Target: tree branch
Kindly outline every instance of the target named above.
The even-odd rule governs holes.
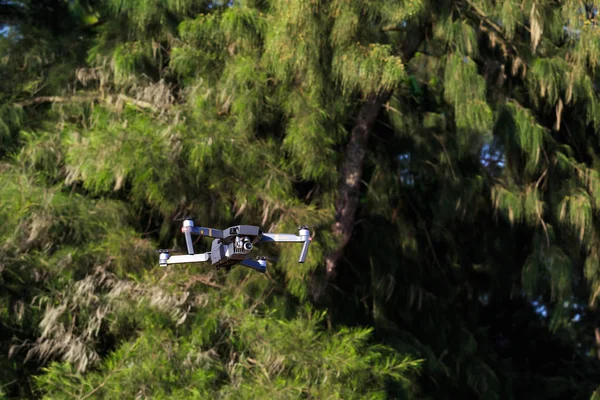
[[[485,33],[486,33],[493,47],[497,42],[505,55],[512,55],[513,59],[512,75],[516,75],[519,67],[523,67],[523,73],[525,72],[526,64],[520,56],[517,47],[507,38],[505,36],[503,29],[495,22],[480,8],[470,0],[464,0],[467,6],[465,11],[480,21],[479,28]]]
[[[75,102],[80,102],[93,100],[95,96],[71,96],[67,97],[55,96],[41,96],[37,97],[27,100],[15,104],[22,107],[26,107],[49,102],[52,103]]]
[[[142,109],[147,109],[156,112],[160,111],[157,107],[150,103],[132,98],[123,94],[102,96],[101,94],[85,94],[87,95],[61,96],[43,96],[37,97],[17,103],[16,104],[22,107],[27,107],[45,103],[70,103],[96,101],[102,101],[108,104],[114,104],[120,101],[131,104]]]

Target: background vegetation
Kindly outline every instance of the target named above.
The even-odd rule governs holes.
[[[62,399],[199,398],[600,399],[600,315],[596,309],[600,294],[600,103],[598,93],[600,42],[597,1],[486,0],[256,0],[223,2],[199,0],[0,0],[0,397]],[[266,276],[238,266],[228,273],[200,265],[158,268],[156,248],[184,248],[176,219],[189,214],[202,226],[225,227],[239,223],[257,224],[270,231],[294,232],[299,225],[310,225],[314,238],[306,264],[296,264],[298,246],[261,247],[260,252],[273,258]]]

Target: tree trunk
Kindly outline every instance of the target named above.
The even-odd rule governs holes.
[[[335,239],[339,241],[336,249],[326,256],[326,275],[328,281],[336,276],[338,263],[352,235],[359,201],[360,186],[369,133],[378,116],[382,106],[392,94],[387,93],[380,96],[367,99],[360,109],[348,143],[345,150],[344,159],[340,172],[340,178],[338,196],[336,200],[336,209],[335,222],[332,229]],[[426,29],[417,29],[415,35],[409,36],[402,47],[401,54],[405,64],[412,58],[426,37]]]
[[[594,329],[596,345],[597,349],[597,357],[600,361],[600,328],[596,328]]]
[[[360,185],[369,132],[378,115],[383,101],[378,98],[373,98],[366,101],[361,107],[355,124],[351,132],[350,139],[345,150],[345,157],[341,169],[341,181],[335,206],[336,208],[335,223],[333,227],[334,237],[339,240],[337,249],[326,257],[326,274],[329,279],[335,277],[337,264],[352,234],[360,192]]]

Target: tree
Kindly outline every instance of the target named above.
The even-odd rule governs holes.
[[[396,359],[393,351],[382,346],[368,345],[369,329],[343,329],[334,333],[321,331],[322,313],[306,310],[292,320],[281,320],[276,307],[266,308],[258,302],[269,299],[262,297],[253,302],[241,293],[234,294],[214,283],[210,276],[199,276],[191,283],[187,273],[169,274],[170,281],[152,282],[153,288],[141,302],[136,294],[137,310],[121,310],[117,312],[138,316],[128,322],[137,326],[140,333],[127,340],[121,340],[119,347],[104,359],[99,369],[81,375],[72,363],[53,363],[36,381],[48,398],[109,398],[117,396],[159,398],[296,398],[300,397],[321,398],[384,398],[387,385],[396,381],[398,392],[409,398],[411,384],[406,377],[419,363],[408,359]],[[114,296],[113,300],[133,294],[121,288],[121,294]],[[193,286],[207,284],[215,288],[199,290]],[[167,282],[168,288],[164,287],[159,300],[157,289]],[[184,296],[190,288],[198,294],[193,297]]]
[[[41,390],[54,397],[75,384],[83,395],[101,395],[108,378],[120,372],[118,364],[135,340],[149,340],[155,346],[156,327],[131,318],[135,315],[154,321],[161,307],[181,319],[173,290],[161,292],[144,277],[143,265],[151,264],[150,242],[137,236],[142,233],[164,243],[174,240],[172,218],[188,211],[214,225],[252,216],[272,225],[271,229],[286,229],[301,222],[327,224],[328,211],[317,204],[305,204],[296,193],[303,190],[297,179],[332,181],[327,161],[333,150],[314,151],[326,138],[323,124],[334,124],[320,116],[326,104],[318,98],[327,92],[324,87],[307,94],[292,80],[306,67],[306,76],[318,72],[312,59],[288,74],[283,63],[275,70],[256,71],[252,63],[261,61],[249,44],[264,33],[266,18],[257,8],[227,8],[211,3],[169,2],[157,7],[142,2],[124,6],[108,2],[90,10],[80,3],[70,18],[84,11],[95,17],[81,29],[92,29],[87,66],[66,72],[73,87],[30,94],[16,86],[6,104],[38,118],[35,125],[16,127],[12,137],[16,150],[8,156],[3,192],[7,222],[4,237],[8,270],[18,271],[34,282],[30,296],[10,294],[7,301],[22,301],[31,320],[26,323],[31,340],[13,344],[11,352],[45,362],[59,359],[39,379]],[[299,389],[323,395],[348,392],[381,396],[386,386],[402,393],[406,384],[405,372],[417,365],[406,358],[383,357],[386,349],[366,344],[368,330],[342,331],[306,350],[312,352],[277,373],[293,374],[277,383],[272,390],[291,385],[296,374],[307,370],[306,379],[295,384]],[[287,281],[289,290],[301,300],[307,295],[306,278],[318,264],[322,249],[318,242],[312,246],[310,262],[300,268],[275,270],[274,288]],[[337,361],[320,373],[306,362],[332,353],[336,356],[357,351],[357,359],[348,359],[348,372],[340,382],[330,374]],[[251,375],[258,367],[279,368],[268,358],[241,375],[242,393],[268,389]],[[274,284],[246,276],[244,288],[252,294]],[[189,46],[204,34],[213,39],[201,58]],[[309,122],[322,132],[304,143],[299,126]],[[291,122],[288,138],[282,141],[276,120],[283,115]],[[307,343],[317,335],[316,319],[296,339]],[[281,93],[256,79],[273,75],[287,91]],[[17,59],[17,49],[27,37],[14,27],[17,36],[7,41]],[[75,371],[81,374],[101,367],[96,375],[70,382],[68,376]],[[51,63],[31,72],[32,80],[55,70]],[[170,392],[168,379],[152,390],[154,395]],[[126,394],[124,376],[112,382],[113,389]],[[280,266],[292,265],[290,249],[281,253]],[[285,333],[306,322],[302,318],[276,336],[289,341]],[[257,136],[259,125],[272,125],[272,135]],[[239,45],[240,56],[223,57],[223,46],[234,50]],[[197,390],[218,394],[219,381]],[[239,284],[245,270],[221,280]],[[311,389],[311,381],[325,377],[331,383]],[[290,297],[283,307],[291,312],[299,300]],[[167,377],[179,370],[178,359],[171,359],[173,371],[164,370]],[[203,9],[211,14],[195,19],[184,18]],[[211,327],[189,325],[189,335]],[[259,103],[265,104],[266,117],[257,115]],[[123,302],[139,302],[139,309],[123,306]],[[135,326],[148,334],[136,337],[132,330]],[[17,201],[22,198],[40,199],[32,204]],[[285,108],[269,105],[272,101],[283,101]],[[225,75],[214,74],[214,66],[223,68]],[[273,346],[286,349],[284,342],[274,341]],[[382,368],[365,373],[380,361]],[[263,58],[279,56],[274,49]],[[153,355],[151,346],[140,357]],[[264,324],[273,325],[277,320],[270,317]],[[20,329],[19,321],[13,322],[13,331]],[[197,303],[186,304],[196,313]],[[178,36],[175,27],[183,19]],[[189,346],[186,340],[172,344]],[[181,377],[180,385],[193,377]],[[31,259],[18,262],[27,253]],[[175,328],[168,324],[165,335]],[[146,302],[155,307],[141,309]],[[237,345],[235,339],[224,348]],[[300,354],[303,349],[287,348]],[[264,169],[255,169],[260,160]],[[87,213],[96,216],[87,222]]]
[[[504,1],[496,3],[464,1],[441,4],[434,18],[433,35],[423,44],[423,51],[406,66],[411,78],[402,91],[398,90],[387,107],[388,116],[380,122],[390,125],[373,144],[359,220],[362,230],[346,259],[352,260],[354,274],[343,279],[342,289],[351,296],[338,296],[335,304],[345,304],[356,298],[364,299],[364,318],[382,328],[403,349],[412,342],[432,364],[425,366],[423,378],[436,380],[442,397],[455,388],[457,397],[495,393],[502,398],[536,395],[517,383],[496,364],[498,344],[486,339],[485,314],[516,297],[542,301],[552,318],[549,322],[532,317],[531,306],[521,306],[533,320],[530,325],[545,324],[589,350],[592,330],[573,332],[589,324],[572,320],[578,309],[570,305],[593,302],[594,272],[593,227],[594,165],[597,94],[590,83],[596,81],[594,65],[587,63],[592,50],[586,43],[596,36],[595,22],[579,12],[578,4],[558,5]],[[553,387],[556,396],[589,397],[592,390],[588,384],[577,394],[576,384]],[[440,373],[444,365],[462,365],[451,372]],[[590,366],[590,376],[596,376],[594,364],[578,359],[579,363]],[[514,387],[511,392],[500,395],[496,387]],[[528,382],[527,374],[521,374],[515,381]],[[578,378],[563,376],[566,381]]]
[[[159,2],[3,2],[0,15],[11,27],[1,44],[8,55],[1,66],[0,132],[5,144],[0,200],[2,207],[3,302],[17,313],[2,316],[2,323],[25,342],[3,343],[17,357],[29,357],[33,369],[47,367],[36,379],[38,390],[48,396],[116,396],[266,396],[288,387],[317,396],[369,395],[420,398],[590,398],[597,383],[595,330],[597,291],[597,170],[596,15],[595,4],[468,0],[434,3],[415,1],[320,1]],[[159,281],[152,248],[181,245],[172,219],[190,213],[204,224],[225,226],[255,220],[268,230],[291,230],[307,222],[315,234],[307,265],[295,264],[296,248],[272,249],[279,258],[265,278],[237,268],[228,275],[197,276],[201,268],[167,270]],[[314,365],[319,356],[341,366],[339,354],[357,354],[345,364],[349,373],[331,382],[332,369]],[[180,366],[193,352],[208,352],[196,366],[183,374]],[[301,311],[310,301],[316,309],[327,309],[328,319],[315,318]],[[53,12],[68,21],[66,30],[43,18]],[[155,385],[139,386],[149,370],[161,377]],[[368,371],[367,360],[378,360],[384,379]],[[416,364],[410,359],[424,359],[419,379],[408,373]],[[132,369],[126,363],[133,358],[146,368]],[[326,377],[330,384],[311,386],[309,382]],[[65,43],[81,35],[73,52]],[[255,335],[274,332],[267,342]],[[231,359],[240,369],[227,371]],[[419,384],[409,389],[405,379]]]

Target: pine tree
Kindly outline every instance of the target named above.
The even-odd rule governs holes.
[[[10,29],[0,37],[4,57],[0,62],[0,136],[2,164],[0,198],[3,327],[2,350],[14,357],[1,362],[15,372],[1,384],[10,384],[26,357],[33,370],[45,366],[36,380],[37,394],[49,397],[289,397],[530,398],[591,398],[598,380],[595,308],[599,290],[596,219],[598,213],[596,53],[596,4],[467,0],[432,3],[421,1],[239,1],[235,2],[57,1],[0,3],[0,22]],[[296,247],[260,249],[280,256],[265,278],[236,267],[231,274],[201,274],[202,266],[159,270],[153,248],[182,245],[173,219],[190,213],[205,226],[257,223],[267,230],[288,231],[308,223],[315,234],[307,265],[296,264]],[[24,396],[29,375],[2,390]],[[309,300],[328,314],[301,311]],[[421,359],[419,380],[409,374]]]
[[[486,344],[495,350],[501,345],[487,339],[484,315],[517,297],[538,301],[551,314],[548,322],[531,312],[531,306],[522,306],[536,323],[575,339],[575,343],[590,350],[591,331],[575,334],[573,326],[588,326],[588,322],[574,323],[572,317],[587,319],[594,313],[577,306],[595,300],[593,270],[595,143],[597,94],[592,85],[596,77],[588,40],[595,36],[595,11],[583,14],[578,4],[570,3],[561,8],[555,4],[465,1],[444,3],[434,18],[433,34],[423,45],[423,51],[406,66],[410,79],[390,100],[383,124],[390,124],[373,145],[362,209],[356,241],[372,251],[354,250],[347,255],[358,272],[346,278],[344,287],[353,297],[366,298],[365,317],[375,321],[402,348],[417,347],[433,362],[425,367],[423,377],[436,379],[439,397],[454,389],[456,398],[475,394],[501,398],[537,396],[520,383],[526,377],[510,378]],[[578,388],[574,377],[564,376],[552,394],[559,397],[590,397],[593,378]],[[444,374],[438,373],[445,365],[463,365]],[[513,387],[512,392],[501,394],[499,387]],[[578,365],[591,365],[584,354]],[[348,301],[346,296],[338,296],[336,303]],[[538,397],[548,398],[549,393],[537,392]],[[360,290],[353,282],[365,282]]]
[[[19,147],[5,173],[6,224],[7,266],[31,277],[44,276],[26,300],[34,329],[34,341],[13,345],[10,352],[45,362],[57,360],[39,379],[41,391],[51,396],[100,395],[107,378],[121,372],[119,364],[133,341],[150,341],[142,358],[152,354],[161,309],[182,325],[187,316],[176,307],[187,306],[198,312],[198,303],[179,303],[175,288],[161,292],[141,266],[154,264],[149,241],[137,238],[135,230],[165,243],[174,240],[172,218],[190,211],[208,224],[232,223],[242,215],[270,224],[270,230],[289,230],[304,222],[317,226],[329,223],[327,205],[329,189],[315,201],[302,201],[297,194],[301,182],[333,182],[335,175],[328,158],[334,154],[325,129],[345,119],[350,109],[341,100],[331,108],[335,118],[326,117],[326,87],[317,87],[317,80],[328,81],[311,54],[291,66],[281,62],[268,68],[268,60],[281,59],[278,32],[263,32],[269,21],[281,19],[287,10],[273,10],[269,16],[254,7],[222,7],[170,1],[162,4],[108,2],[93,10],[81,2],[69,12],[93,17],[89,25],[96,33],[87,52],[87,66],[72,69],[68,77],[73,87],[30,94],[17,87],[7,104],[32,115],[37,112],[43,125],[21,130],[15,141]],[[367,345],[368,330],[342,331],[305,349],[284,344],[307,343],[319,335],[315,320],[291,342],[286,332],[307,324],[299,319],[273,338],[274,351],[283,351],[275,360],[268,353],[247,371],[188,390],[185,375],[177,382],[167,377],[179,370],[179,360],[168,358],[175,370],[163,370],[167,379],[149,391],[156,397],[176,389],[182,395],[208,392],[223,397],[267,394],[282,389],[319,396],[381,397],[394,381],[399,393],[405,391],[407,371],[417,365],[408,358],[383,357],[386,349]],[[307,295],[306,277],[318,266],[323,249],[316,240],[309,262],[297,269],[290,249],[283,250],[274,276],[276,288],[287,282],[287,289],[301,300]],[[233,285],[245,282],[245,291],[263,293],[271,284],[243,270],[220,279]],[[307,362],[346,355],[357,351],[356,359],[347,359],[347,371],[338,379],[337,360],[321,371]],[[392,56],[385,71],[373,71],[375,79],[389,85],[401,64]],[[316,11],[298,3],[297,14],[329,30]],[[271,389],[252,372],[270,368],[278,378]],[[100,367],[97,385],[93,374],[71,384],[66,378],[73,373],[83,374]],[[129,393],[123,385],[133,377],[126,374],[109,393]],[[33,205],[14,203],[17,198],[49,199]],[[385,47],[382,53],[368,53],[362,64],[387,55]],[[189,334],[211,327],[189,323]],[[293,82],[299,78],[315,79],[314,85]],[[144,332],[136,338],[129,333],[136,325]],[[219,393],[220,382],[237,389]],[[263,55],[251,46],[273,47]],[[202,10],[210,13],[194,19],[185,18]],[[277,319],[269,318],[259,324],[277,326]],[[20,265],[17,259],[31,253],[33,258]],[[315,129],[306,137],[303,131],[307,123]],[[311,389],[314,379],[329,382]],[[147,323],[130,319],[135,315],[147,318]],[[293,358],[279,367],[287,352]],[[294,356],[308,351],[308,355],[294,361]],[[148,360],[150,370],[158,367],[155,361]],[[261,134],[260,127],[272,130],[268,135]],[[223,350],[237,346],[235,338]],[[214,300],[227,310],[227,301]],[[195,287],[196,299],[205,295]],[[176,327],[167,325],[166,336]],[[279,81],[269,88],[268,79]],[[14,48],[22,43],[12,38]],[[304,381],[296,380],[306,370]],[[282,116],[290,122],[278,124]],[[289,132],[282,139],[280,129]],[[224,73],[214,74],[215,66]]]

